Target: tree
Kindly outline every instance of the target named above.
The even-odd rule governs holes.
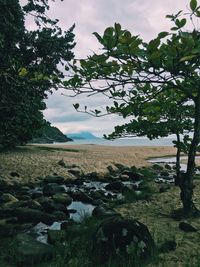
[[[64,76],[59,64],[63,65],[68,69],[67,64],[74,56],[71,51],[74,46],[74,37],[73,30],[74,26],[67,31],[62,31],[57,24],[58,20],[52,20],[45,16],[45,12],[49,8],[47,0],[29,0],[27,4],[23,7],[19,4],[18,0],[0,0],[0,55],[1,59],[0,66],[0,112],[1,116],[0,125],[0,144],[6,147],[11,147],[16,145],[25,143],[32,138],[35,134],[43,125],[43,116],[42,112],[46,106],[44,100],[47,96],[47,92],[51,92],[52,89],[57,89],[60,82]],[[25,27],[24,23],[26,15],[30,15],[34,17],[37,27],[35,31],[28,31]]]
[[[86,93],[102,93],[115,100],[118,106],[119,113],[125,102],[133,115],[137,116],[137,107],[142,106],[146,103],[150,102],[159,95],[171,91],[175,92],[179,97],[184,99],[184,102],[190,101],[194,108],[194,115],[193,128],[194,132],[188,154],[187,173],[182,177],[180,185],[181,191],[181,198],[183,205],[183,213],[187,216],[199,214],[199,213],[192,200],[194,184],[193,186],[193,179],[195,168],[195,157],[200,139],[200,90],[199,86],[200,82],[199,62],[200,56],[200,34],[194,23],[194,18],[198,20],[200,16],[200,7],[195,0],[190,0],[190,6],[191,12],[186,14],[181,11],[174,15],[167,16],[175,25],[170,32],[160,32],[157,37],[148,43],[143,42],[138,36],[133,36],[128,30],[122,30],[120,24],[116,24],[112,27],[107,28],[101,37],[98,33],[94,33],[100,43],[103,47],[103,53],[91,55],[85,60],[80,60],[80,65],[74,64],[74,75],[69,81],[63,82],[66,88],[74,90],[75,94]],[[183,29],[192,21],[193,29],[190,31]],[[121,101],[117,101],[118,97]]]
[[[131,119],[128,123],[115,127],[114,132],[104,137],[108,139],[113,139],[122,137],[143,136],[147,136],[150,140],[161,137],[165,137],[169,135],[175,135],[175,139],[173,142],[177,150],[176,157],[176,170],[175,185],[180,185],[181,174],[180,169],[180,160],[181,152],[188,154],[188,140],[190,142],[189,133],[193,131],[193,124],[192,115],[194,112],[193,107],[188,103],[184,103],[183,99],[178,99],[179,96],[173,92],[168,92],[168,94],[159,94],[156,98],[149,102],[144,103],[142,106],[137,108],[137,117]],[[124,118],[131,116],[130,110],[126,104],[120,108],[120,112]],[[115,105],[109,108],[109,112],[114,113],[119,113],[118,109]],[[184,136],[183,140],[180,139],[183,134]]]

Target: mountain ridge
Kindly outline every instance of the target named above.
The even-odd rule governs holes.
[[[83,132],[75,133],[71,133],[69,134],[68,132],[67,137],[74,139],[98,139],[100,138],[91,133],[87,131],[81,131]]]

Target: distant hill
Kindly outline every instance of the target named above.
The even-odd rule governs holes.
[[[74,139],[80,139],[78,140],[83,139],[99,139],[98,137],[89,132],[85,131],[79,133],[75,133],[67,134],[68,137]]]
[[[70,138],[69,138],[65,135],[57,128],[53,126],[51,126],[48,122],[43,128],[39,137],[34,138],[30,143],[38,143],[43,144],[48,143],[61,142],[65,142],[74,141]]]

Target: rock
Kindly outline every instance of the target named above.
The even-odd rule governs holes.
[[[125,174],[121,174],[119,177],[121,181],[126,181],[130,180],[130,179],[129,175]]]
[[[6,203],[10,202],[15,203],[13,202],[18,202],[19,200],[11,194],[9,193],[3,193],[0,198],[0,202],[2,203]]]
[[[76,177],[78,178],[82,176],[83,175],[82,171],[77,168],[78,169],[69,169],[68,172],[72,174]]]
[[[20,177],[20,175],[16,172],[12,171],[11,173],[10,171],[10,176],[15,177]]]
[[[20,193],[22,194],[26,194],[32,189],[30,187],[26,186],[21,186],[20,189]]]
[[[90,180],[97,180],[99,178],[99,174],[96,172],[92,172],[85,174],[85,177]]]
[[[67,214],[61,211],[56,211],[54,212],[53,213],[54,218],[55,216],[56,221],[61,221],[65,220],[69,218],[69,214],[67,215],[65,215]]]
[[[97,200],[101,199],[105,197],[104,191],[102,190],[97,190],[92,192],[91,191],[90,195],[92,199]]]
[[[79,192],[81,191],[77,192],[70,192],[70,194],[73,199],[73,200],[80,201],[84,203],[92,203],[93,201],[93,199],[83,192]]]
[[[124,186],[124,184],[123,183],[119,181],[114,181],[116,182],[112,182],[105,186],[106,191],[107,190],[112,190],[110,191],[116,190],[117,191],[121,191]]]
[[[95,207],[92,213],[93,216],[96,217],[102,218],[105,217],[103,218],[107,217],[118,216],[120,215],[115,211],[111,209],[108,209],[107,207],[107,209],[102,206],[97,206],[99,207]]]
[[[129,167],[121,164],[119,163],[114,163],[115,167],[117,167],[118,170],[122,172],[122,171],[127,170],[129,170]]]
[[[31,201],[31,197],[27,195],[17,195],[17,198],[22,201]]]
[[[65,178],[61,176],[55,175],[49,175],[45,177],[44,180],[45,183],[51,183],[62,184],[64,182]]]
[[[153,164],[152,168],[155,170],[160,171],[161,171],[165,168],[161,165],[159,164]]]
[[[11,246],[12,250],[12,255],[14,255],[14,258],[17,264],[21,266],[31,266],[37,263],[44,262],[42,261],[50,260],[53,256],[54,254],[53,247],[51,246],[37,241],[30,236],[26,234],[18,234],[14,239]]]
[[[169,164],[165,164],[164,168],[165,166],[165,169],[171,170],[172,168]]]
[[[106,204],[104,203],[105,199],[104,201],[101,199],[94,199],[92,203],[94,206],[100,206]]]
[[[154,251],[155,245],[147,227],[143,224],[136,220],[131,219],[127,219],[117,216],[104,220],[98,227],[93,239],[94,245],[93,243],[94,252],[99,261],[103,263],[118,255],[130,256],[135,262],[139,262],[141,260],[146,260],[150,258]]]
[[[47,197],[43,197],[39,199],[38,200],[38,201],[41,205],[43,208],[45,212],[50,213],[54,212],[55,210],[54,201],[51,199]]]
[[[42,210],[42,207],[39,202],[38,202],[34,200],[29,200],[31,201],[27,201],[19,202],[18,208],[19,207],[26,207],[31,209]]]
[[[185,232],[197,232],[197,229],[188,223],[184,222],[180,222],[179,225],[179,229]]]
[[[48,241],[50,244],[61,243],[62,241],[66,240],[66,236],[67,238],[65,230],[54,230],[48,229],[47,236],[48,234]]]
[[[165,242],[159,247],[159,252],[164,253],[165,253],[176,250],[177,244],[174,240],[170,240]]]
[[[58,160],[58,165],[60,165],[62,167],[66,167],[66,164],[63,159],[59,161]]]
[[[170,175],[169,172],[165,171],[163,171],[159,174],[162,176],[167,177]]]
[[[55,220],[54,216],[51,215],[41,211],[35,209],[25,208],[16,208],[14,212],[15,216],[18,218],[19,222],[24,223],[30,222],[33,223],[37,223],[42,222],[48,225],[51,225],[54,221]]]
[[[72,202],[72,198],[66,193],[59,193],[61,194],[56,194],[52,197],[55,202],[58,203],[67,205],[67,206],[71,204]]]
[[[43,195],[43,193],[39,191],[35,191],[37,192],[33,192],[31,195],[32,199],[36,199],[42,197]]]
[[[73,186],[74,185],[83,185],[84,181],[85,180],[81,179],[78,178],[72,181]]]
[[[44,196],[52,196],[58,193],[65,193],[65,190],[63,186],[60,186],[55,183],[51,183],[46,185],[43,187],[43,192]]]
[[[130,179],[134,181],[138,181],[142,179],[144,176],[144,175],[140,173],[135,171],[126,170],[122,172],[121,175],[127,175]]]
[[[117,171],[113,168],[114,167],[110,165],[106,167],[108,168],[107,169],[110,174],[115,174],[116,172]]]

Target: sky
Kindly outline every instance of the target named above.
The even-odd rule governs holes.
[[[188,11],[189,0],[101,0],[64,0],[63,2],[57,0],[51,4],[49,15],[53,18],[59,19],[59,25],[64,29],[68,29],[75,23],[76,26],[74,31],[75,35],[75,41],[77,44],[74,50],[75,58],[84,58],[94,52],[98,52],[100,45],[92,33],[95,32],[102,34],[106,27],[113,26],[115,22],[120,23],[123,29],[129,30],[132,34],[139,35],[146,41],[155,38],[160,31],[168,31],[172,25],[169,20],[164,17],[168,14],[174,14],[181,10]],[[45,118],[54,126],[58,127],[64,134],[85,131],[89,131],[98,136],[105,134],[111,133],[115,125],[123,124],[124,120],[120,117],[116,115],[106,116],[107,117],[96,118],[86,114],[78,113],[74,109],[73,104],[78,102],[84,106],[87,105],[90,109],[105,106],[108,100],[103,96],[88,97],[84,95],[74,98],[61,95],[66,91],[58,90],[48,97],[46,102],[47,108],[44,112]]]

